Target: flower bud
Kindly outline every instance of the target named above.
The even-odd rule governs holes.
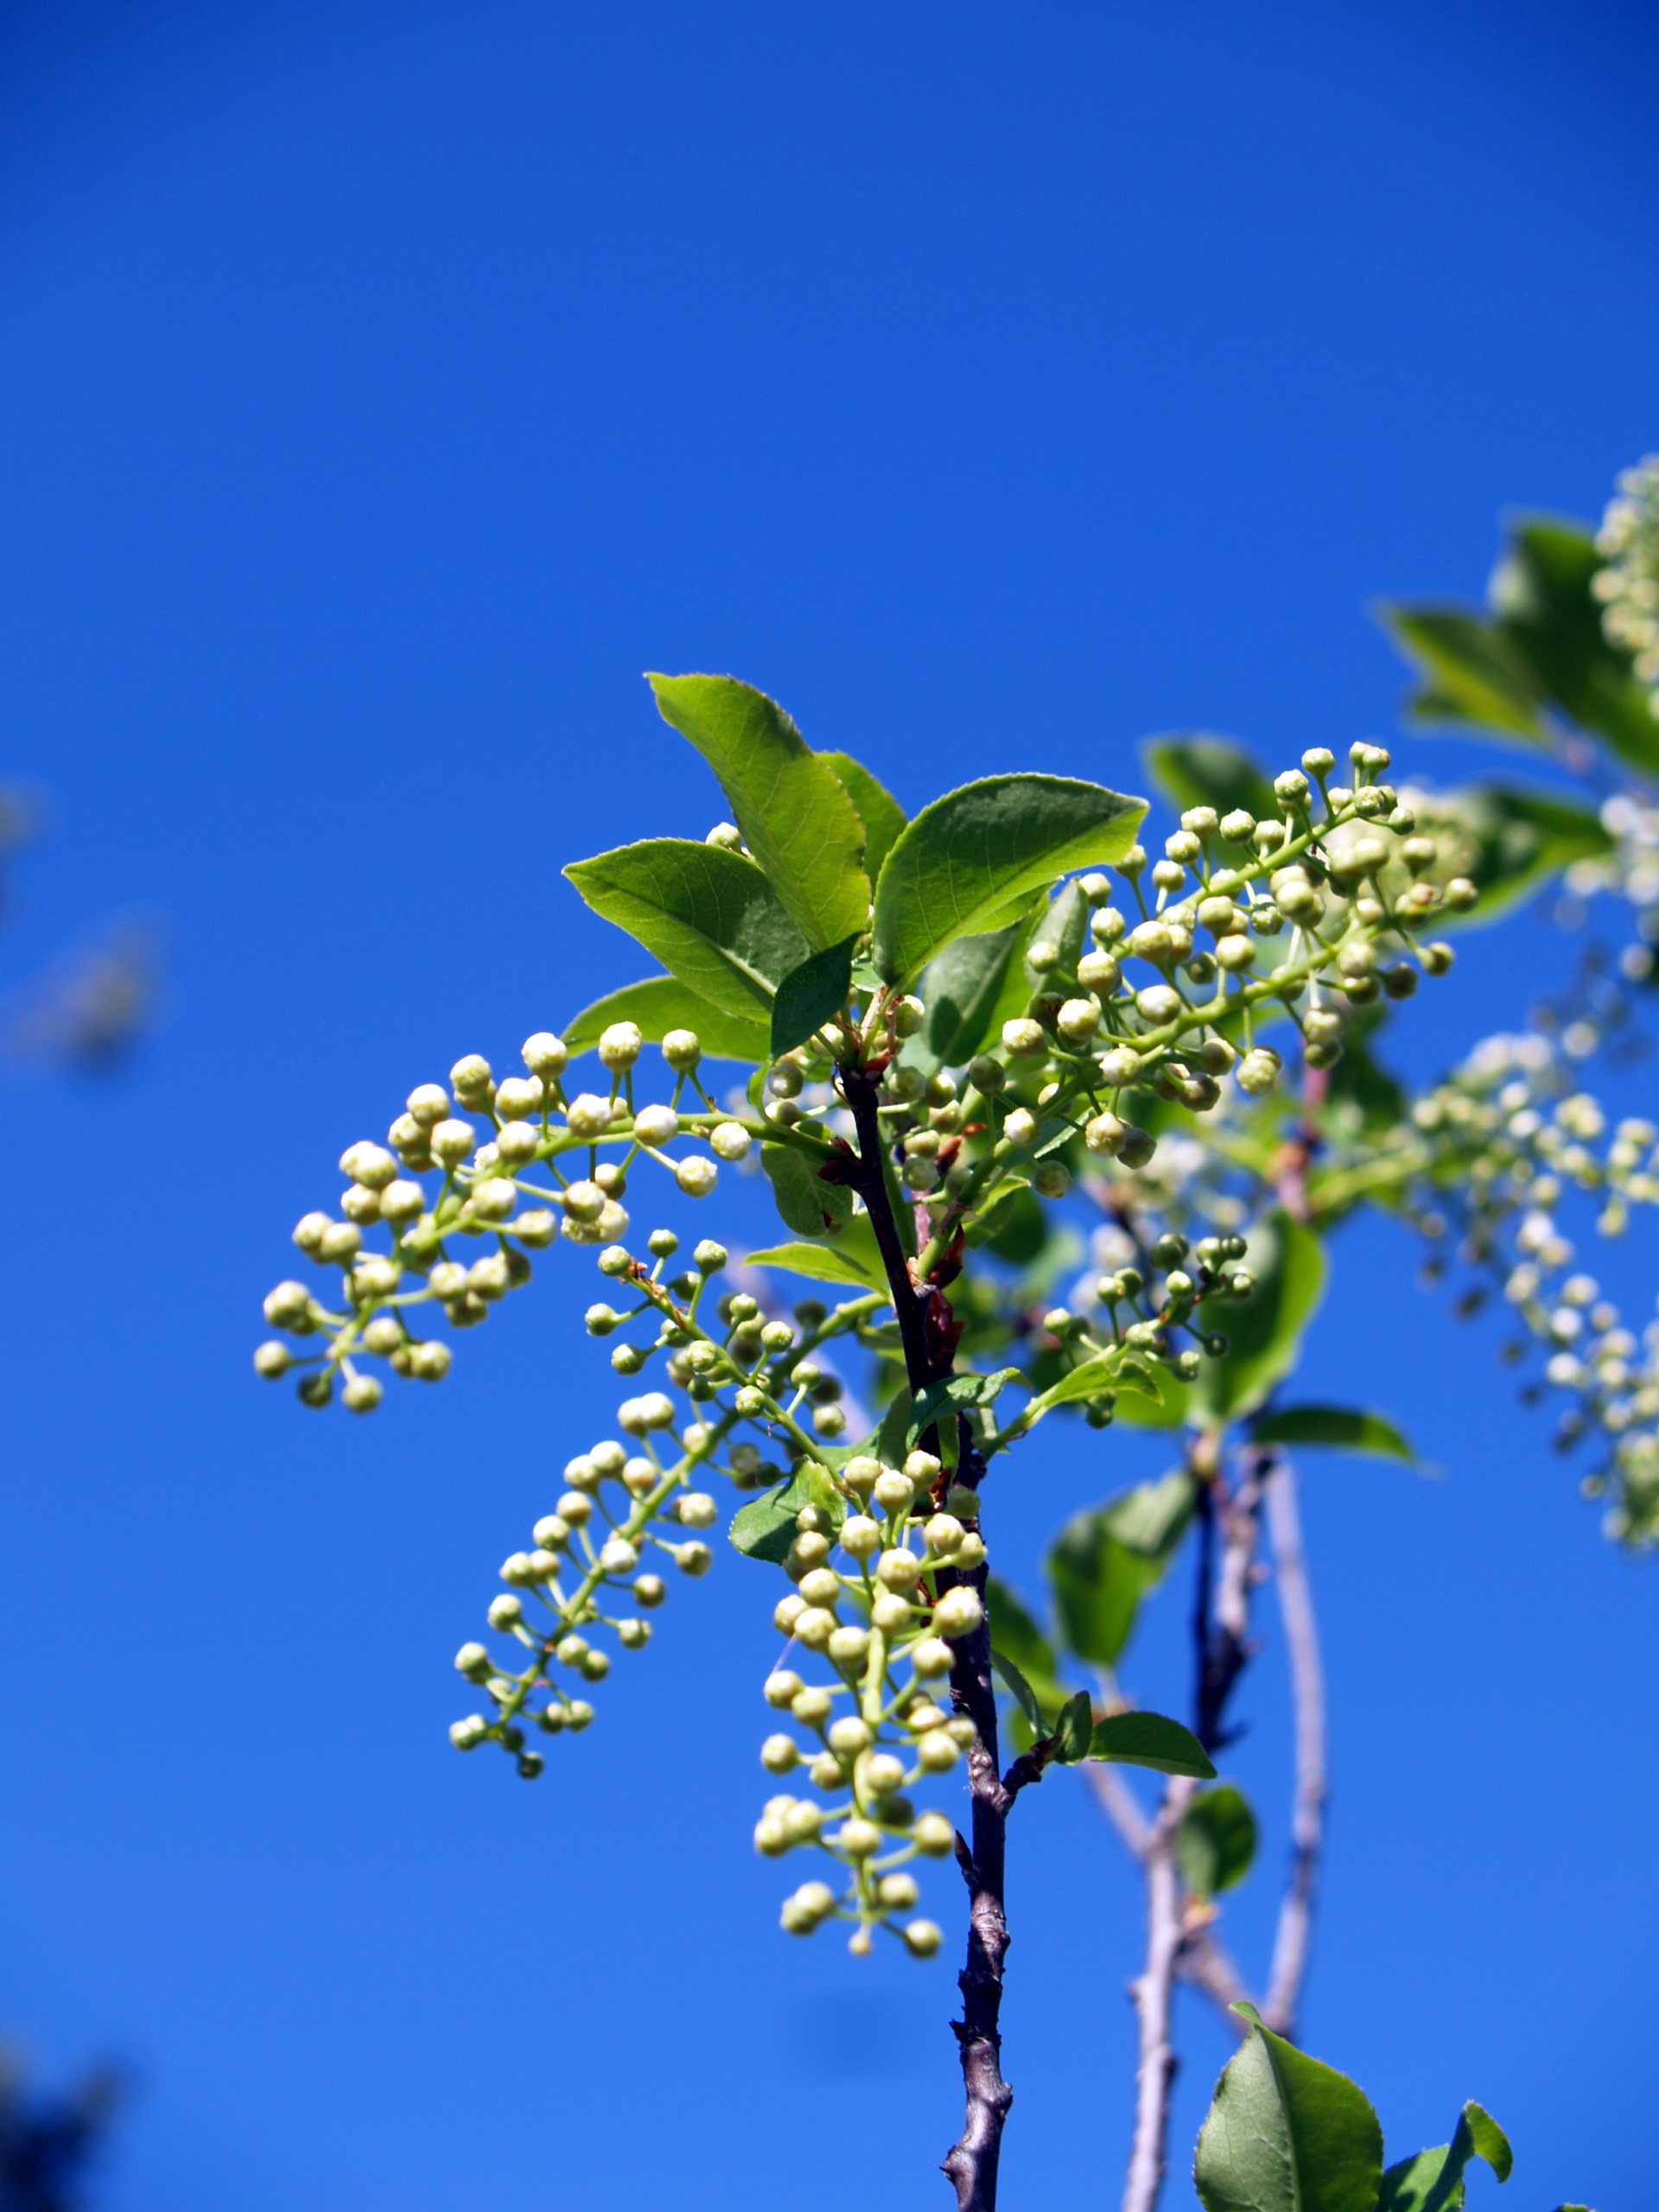
[[[524,1040],[520,1057],[531,1075],[546,1082],[556,1080],[563,1072],[569,1061],[569,1051],[563,1039],[552,1033],[543,1031],[536,1033]]]
[[[918,1849],[927,1856],[942,1858],[950,1855],[955,1848],[955,1830],[950,1821],[940,1813],[930,1811],[920,1815],[912,1831],[912,1839]]]
[[[982,1604],[977,1592],[964,1584],[953,1588],[943,1594],[934,1608],[933,1626],[938,1635],[949,1640],[969,1636],[981,1626],[984,1617]]]
[[[1017,1017],[1004,1022],[1001,1032],[1002,1046],[1012,1055],[1027,1057],[1042,1053],[1046,1048],[1046,1039],[1039,1023],[1027,1017]]]
[[[474,1714],[452,1724],[448,1732],[451,1742],[457,1750],[469,1752],[485,1740],[488,1733],[488,1725],[482,1716]]]
[[[780,1775],[791,1771],[799,1762],[800,1753],[795,1740],[786,1734],[780,1732],[768,1736],[761,1746],[760,1754],[761,1764],[770,1772]]]
[[[943,1931],[936,1923],[926,1919],[918,1919],[908,1923],[901,1931],[903,1939],[912,1955],[919,1959],[928,1959],[936,1955],[943,1943]]]

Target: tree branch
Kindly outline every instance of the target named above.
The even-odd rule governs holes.
[[[1293,1466],[1280,1457],[1266,1484],[1266,1509],[1275,1560],[1278,1599],[1287,1643],[1294,1720],[1294,1764],[1291,1869],[1278,1923],[1268,1990],[1262,2008],[1263,2018],[1278,2033],[1293,2035],[1310,1951],[1313,1904],[1321,1863],[1326,1781],[1325,1687],[1318,1631],[1307,1577]]]
[[[1180,1885],[1175,1852],[1176,1835],[1193,1789],[1192,1781],[1179,1777],[1170,1780],[1144,1856],[1147,1907],[1147,1941],[1144,1969],[1132,1987],[1139,2023],[1136,2119],[1123,2200],[1123,2212],[1154,2212],[1165,2174],[1170,2100],[1178,2065],[1172,2034],[1173,1987],[1185,1939]]]
[[[958,1979],[963,2017],[952,2024],[959,2048],[966,2104],[963,2131],[942,2164],[956,2191],[958,2212],[995,2212],[1001,2139],[1014,2095],[1001,2071],[1000,2007],[1008,1937],[1004,1902],[1007,1815],[1014,1796],[1001,1777],[995,1692],[991,1672],[988,1619],[956,1643],[950,1680],[953,1707],[973,1721],[976,1738],[968,1757],[971,1836],[957,1838],[957,1854],[969,1895],[967,1957]],[[843,1072],[841,1085],[854,1122],[859,1147],[846,1173],[868,1211],[896,1312],[910,1389],[916,1396],[952,1370],[955,1341],[943,1294],[933,1285],[917,1282],[901,1236],[887,1180],[874,1076],[862,1070]],[[966,1418],[957,1418],[957,1470],[963,1480],[976,1487],[985,1473]],[[969,1586],[984,1601],[987,1572],[983,1567],[965,1573],[942,1572],[939,1587]]]

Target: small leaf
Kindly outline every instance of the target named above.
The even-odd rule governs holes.
[[[700,996],[672,976],[648,977],[608,994],[585,1007],[563,1026],[560,1033],[573,1054],[591,1049],[605,1027],[625,1020],[634,1022],[647,1042],[658,1043],[673,1029],[695,1031],[709,1057],[757,1063],[768,1057],[768,1035],[764,1025],[728,1014]]]
[[[1189,1802],[1176,1836],[1176,1853],[1182,1879],[1187,1890],[1200,1897],[1211,1898],[1242,1881],[1253,1861],[1257,1846],[1257,1825],[1246,1797],[1230,1783],[1196,1793]]]
[[[852,1213],[853,1194],[846,1186],[823,1179],[812,1160],[803,1150],[794,1145],[766,1143],[761,1147],[761,1165],[771,1184],[777,1209],[785,1225],[802,1236],[817,1237],[833,1233],[849,1221]]]
[[[1020,1370],[1007,1367],[989,1375],[956,1375],[928,1386],[915,1401],[908,1427],[906,1444],[912,1443],[950,1411],[965,1412],[991,1406],[1007,1384],[1025,1380]]]
[[[990,1655],[992,1665],[1011,1691],[1033,1731],[1040,1731],[1045,1726],[1044,1715],[1034,1690],[1014,1662],[993,1645]]]
[[[1045,1564],[1054,1592],[1060,1630],[1066,1647],[1080,1659],[1102,1666],[1115,1666],[1129,1640],[1145,1589],[1145,1566],[1141,1557],[1114,1541],[1096,1512],[1080,1515],[1069,1522],[1051,1548]]]
[[[1019,972],[1021,1005],[1027,993],[1020,954],[1030,933],[1030,925],[1020,919],[997,931],[961,938],[948,946],[928,968],[919,993],[927,1009],[924,1030],[906,1053],[931,1073],[940,1068],[964,1066],[993,1033],[993,1026],[1011,972]]]
[[[849,995],[852,957],[857,937],[849,937],[839,944],[814,954],[779,981],[772,1007],[770,1035],[771,1054],[775,1058],[805,1042],[822,1025],[843,1012]]]
[[[592,909],[631,934],[696,995],[741,1020],[768,1025],[776,984],[806,957],[810,949],[757,865],[738,854],[688,840],[662,838],[642,841],[565,867],[564,873]]]
[[[1089,1758],[1143,1767],[1167,1774],[1213,1780],[1217,1771],[1195,1734],[1173,1719],[1148,1712],[1133,1711],[1116,1713],[1095,1724],[1088,1747]]]
[[[1388,607],[1382,609],[1382,618],[1399,645],[1430,680],[1432,690],[1413,705],[1417,719],[1441,718],[1503,733],[1543,746],[1548,736],[1539,714],[1545,692],[1528,659],[1498,625],[1456,608]]]
[[[1038,774],[988,778],[951,792],[926,808],[906,826],[888,853],[875,893],[874,958],[885,980],[907,985],[949,944],[960,938],[1003,928],[1020,917],[1036,893],[1065,873],[1120,861],[1131,845],[1146,804],[1091,783]]]
[[[872,1272],[864,1258],[844,1240],[833,1243],[789,1243],[747,1254],[745,1264],[774,1268],[817,1281],[843,1284],[867,1290],[881,1287],[882,1279],[879,1263]]]
[[[1252,1437],[1257,1443],[1325,1446],[1396,1459],[1409,1465],[1419,1465],[1416,1453],[1402,1431],[1384,1416],[1370,1411],[1315,1405],[1281,1408],[1259,1416],[1252,1427]]]
[[[1295,1363],[1303,1332],[1319,1302],[1325,1279],[1325,1255],[1319,1237],[1310,1229],[1280,1212],[1251,1234],[1245,1266],[1255,1279],[1249,1298],[1228,1307],[1224,1327],[1230,1350],[1220,1358],[1205,1357],[1190,1391],[1197,1419],[1233,1420],[1258,1407]]]
[[[1376,2212],[1459,2212],[1465,2201],[1467,2165],[1476,2156],[1484,2159],[1501,2183],[1507,2181],[1512,2169],[1512,2152],[1503,2132],[1478,2103],[1465,2102],[1451,2144],[1422,2152],[1390,2167],[1384,2175]]]
[[[1151,1367],[1124,1351],[1115,1348],[1078,1364],[1041,1394],[1027,1410],[1028,1416],[1039,1417],[1051,1409],[1069,1403],[1083,1402],[1106,1394],[1130,1389],[1158,1403],[1162,1395],[1161,1381]]]
[[[804,1462],[789,1480],[748,1501],[737,1512],[729,1528],[729,1541],[745,1555],[779,1566],[784,1562],[795,1538],[797,1516],[803,1507],[814,1506],[824,1514],[829,1530],[837,1529],[846,1516],[847,1505],[826,1470],[813,1462]]]
[[[1243,808],[1258,819],[1278,818],[1281,810],[1269,779],[1249,753],[1229,740],[1203,734],[1150,740],[1141,749],[1149,774],[1179,810],[1209,804],[1221,817]]]
[[[842,752],[825,752],[818,756],[831,767],[852,801],[864,831],[863,866],[868,879],[872,885],[878,879],[885,857],[907,820],[903,810],[885,786],[857,760]]]
[[[1376,2212],[1382,2180],[1382,2132],[1372,2107],[1356,2084],[1262,2026],[1252,2006],[1233,2007],[1252,2023],[1253,2031],[1223,2073],[1199,2138],[1193,2176],[1205,2212]]]
[[[791,718],[766,695],[732,678],[704,675],[651,677],[659,712],[704,755],[721,783],[746,844],[810,948],[824,949],[861,932],[869,924],[869,883],[861,861],[865,832],[854,804],[832,766],[809,749]]]
[[[1092,1702],[1088,1691],[1081,1690],[1065,1699],[1053,1726],[1053,1758],[1062,1764],[1077,1764],[1090,1755],[1092,1723]]]

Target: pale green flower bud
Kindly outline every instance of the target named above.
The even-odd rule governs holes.
[[[467,1054],[456,1062],[450,1071],[450,1085],[456,1097],[467,1105],[477,1105],[487,1100],[493,1085],[493,1072],[487,1061],[478,1054]]]
[[[697,1033],[689,1029],[680,1028],[668,1031],[661,1040],[661,1054],[669,1067],[677,1072],[686,1073],[695,1070],[701,1059],[702,1048]]]
[[[768,1704],[778,1709],[788,1709],[804,1688],[800,1676],[790,1669],[778,1669],[768,1677],[764,1687],[764,1694]]]
[[[948,1643],[937,1636],[925,1638],[917,1643],[911,1654],[912,1669],[918,1677],[926,1680],[947,1675],[954,1662],[954,1656]]]
[[[884,1589],[878,1591],[871,1605],[871,1618],[875,1628],[888,1636],[899,1633],[911,1625],[912,1609],[908,1600],[899,1593]]]
[[[869,1560],[881,1547],[881,1533],[876,1522],[867,1516],[853,1515],[844,1522],[840,1534],[841,1544],[849,1554],[861,1561]]]
[[[509,1630],[523,1620],[523,1602],[512,1592],[504,1592],[492,1600],[487,1615],[491,1625],[499,1630]]]
[[[835,1911],[835,1895],[823,1882],[814,1881],[804,1884],[785,1901],[781,1912],[781,1924],[785,1931],[798,1935],[809,1935]]]
[[[424,1193],[420,1185],[411,1179],[400,1179],[390,1183],[379,1196],[382,1217],[392,1223],[415,1218],[424,1208]]]
[[[845,1821],[831,1839],[834,1847],[850,1859],[869,1858],[880,1851],[884,1840],[880,1828],[873,1821],[856,1816]]]
[[[292,1329],[297,1322],[309,1321],[309,1294],[303,1284],[289,1280],[279,1283],[267,1294],[263,1306],[264,1317],[274,1326]]]
[[[794,1637],[808,1649],[825,1651],[837,1625],[834,1613],[823,1607],[805,1605],[794,1618],[792,1630]]]
[[[795,1718],[804,1725],[818,1727],[828,1720],[833,1710],[833,1698],[830,1689],[817,1685],[801,1688],[791,1703],[791,1709]]]
[[[861,1778],[868,1792],[879,1798],[890,1797],[904,1785],[906,1772],[902,1760],[888,1752],[874,1752],[866,1760]]]
[[[592,1140],[603,1135],[610,1128],[612,1118],[610,1100],[590,1092],[580,1094],[569,1103],[566,1109],[566,1121],[572,1133],[580,1138]]]
[[[367,1189],[378,1191],[394,1180],[397,1173],[397,1164],[393,1155],[383,1147],[368,1141],[359,1141],[348,1147],[340,1160],[340,1172]]]
[[[491,1656],[485,1646],[475,1641],[469,1641],[462,1645],[456,1653],[454,1663],[457,1671],[471,1681],[480,1682],[487,1678],[492,1670]]]
[[[713,1563],[713,1554],[708,1544],[694,1540],[674,1548],[672,1555],[680,1572],[693,1579],[700,1578],[709,1571]]]
[[[682,1193],[695,1198],[705,1198],[715,1189],[718,1178],[718,1171],[715,1161],[695,1154],[679,1161],[675,1167],[675,1180]]]
[[[1013,1147],[1023,1149],[1034,1143],[1039,1133],[1039,1126],[1036,1117],[1026,1108],[1019,1107],[1007,1113],[1002,1126],[1002,1135]]]
[[[918,1761],[924,1771],[930,1773],[944,1773],[954,1767],[959,1757],[958,1748],[944,1728],[930,1729],[919,1738],[916,1747]]]
[[[346,1380],[342,1393],[342,1403],[353,1413],[365,1414],[378,1408],[384,1395],[384,1387],[377,1378],[370,1376],[356,1375]]]
[[[525,1040],[520,1053],[524,1063],[532,1075],[547,1083],[557,1079],[568,1064],[569,1053],[563,1040],[555,1034],[544,1031],[536,1033]]]
[[[1055,1019],[1055,1026],[1061,1037],[1069,1043],[1078,1045],[1087,1043],[1098,1029],[1101,1018],[1101,1008],[1092,999],[1077,998],[1066,1001],[1060,1007]]]
[[[1039,1023],[1027,1017],[1016,1017],[1007,1021],[1002,1025],[1001,1038],[1002,1047],[1013,1056],[1027,1057],[1040,1054],[1046,1049],[1046,1038]]]
[[[311,1256],[320,1253],[322,1240],[334,1224],[329,1216],[321,1211],[313,1211],[303,1216],[292,1232],[292,1241],[302,1251]]]
[[[925,1960],[936,1955],[943,1943],[943,1931],[935,1922],[925,1919],[918,1919],[908,1923],[901,1931],[904,1942],[912,1956]]]
[[[761,1746],[760,1759],[764,1767],[770,1772],[780,1775],[790,1771],[799,1763],[800,1751],[794,1739],[786,1734],[779,1732],[768,1736]]]
[[[827,1650],[828,1658],[841,1672],[851,1674],[862,1668],[868,1653],[870,1643],[869,1632],[860,1626],[843,1626],[836,1629],[830,1637]]]
[[[893,1548],[883,1552],[875,1567],[876,1579],[887,1589],[904,1594],[912,1591],[919,1581],[922,1571],[919,1560],[906,1548]]]
[[[257,1372],[264,1378],[274,1380],[281,1377],[292,1364],[292,1357],[288,1347],[279,1341],[271,1340],[260,1344],[252,1357]]]
[[[607,1026],[598,1039],[597,1052],[601,1064],[613,1071],[626,1071],[636,1063],[643,1048],[644,1039],[640,1028],[632,1021],[626,1020]]]
[[[469,1752],[487,1738],[488,1725],[482,1716],[474,1714],[452,1724],[448,1732],[451,1742],[457,1750]]]
[[[679,1135],[680,1121],[677,1112],[665,1104],[658,1103],[645,1106],[635,1115],[632,1128],[633,1135],[642,1145],[658,1147],[673,1141]]]

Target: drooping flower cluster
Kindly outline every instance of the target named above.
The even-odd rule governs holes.
[[[1630,655],[1637,679],[1648,687],[1653,711],[1659,716],[1659,455],[1649,455],[1619,476],[1618,494],[1607,506],[1596,541],[1605,564],[1594,576],[1593,588],[1603,608],[1603,628],[1610,644]]]

